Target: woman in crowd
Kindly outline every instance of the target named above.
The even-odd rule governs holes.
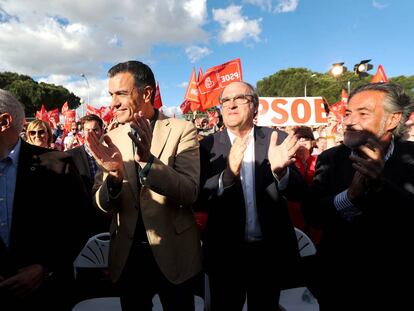
[[[51,129],[48,123],[44,121],[40,120],[34,120],[28,124],[26,132],[27,142],[33,145],[34,145],[46,148],[51,148],[52,142],[52,138],[53,138]]]

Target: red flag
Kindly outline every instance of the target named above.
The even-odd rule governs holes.
[[[63,105],[61,109],[61,114],[63,114],[65,116],[66,113],[69,109],[67,100]]]
[[[114,109],[112,108],[110,108],[108,112],[104,115],[102,119],[109,125],[111,122],[114,116]]]
[[[159,87],[158,80],[156,84],[156,89],[154,101],[154,108],[158,109],[162,107],[162,101]]]
[[[54,124],[60,123],[59,122],[59,112],[58,108],[55,108],[55,109],[48,112],[49,119],[49,123],[52,129],[54,128]],[[51,121],[54,120],[54,122]]]
[[[42,103],[41,110],[37,111],[36,112],[36,119],[42,120],[49,123],[49,117],[48,113],[45,108],[43,104]]]
[[[65,114],[65,128],[69,133],[71,130],[71,126],[73,122],[76,122],[76,111],[74,110],[67,110]]]
[[[86,115],[94,114],[95,115],[99,116],[101,119],[101,111],[100,107],[99,109],[92,106],[88,104],[86,106],[87,110]]]
[[[384,70],[381,64],[378,67],[376,74],[372,77],[371,82],[371,83],[388,82],[388,80]]]
[[[185,95],[184,99],[190,101],[197,103],[200,103],[199,95],[197,85],[197,81],[196,76],[195,69],[193,68],[188,85]]]
[[[190,103],[192,102],[185,100],[184,100],[182,104],[181,103],[180,108],[183,114],[187,114],[185,113],[189,112],[190,108]]]
[[[218,99],[219,95],[223,88],[233,82],[242,81],[242,72],[241,63],[239,58],[236,59],[217,66],[215,66],[209,69],[202,75],[201,80],[197,83],[201,105],[204,110],[211,107],[215,106],[219,104]]]

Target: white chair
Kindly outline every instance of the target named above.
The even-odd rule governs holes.
[[[289,310],[306,310],[313,311],[320,310],[316,300],[310,292],[306,287],[299,287],[297,288],[292,288],[281,291],[280,296],[280,309],[288,311]],[[299,229],[295,228],[296,237],[297,239],[300,256],[302,257],[314,255],[316,253],[316,249],[314,244],[310,238],[302,231]]]
[[[109,245],[110,236],[109,232],[105,232],[92,236],[86,243],[86,244],[80,252],[73,264],[74,268],[74,274],[76,279],[78,268],[104,268],[108,267]]]

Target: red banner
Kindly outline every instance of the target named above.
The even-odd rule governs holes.
[[[75,122],[76,122],[76,111],[74,110],[67,110],[65,114],[65,129],[69,132],[70,132],[72,123]]]
[[[61,109],[61,114],[65,116],[66,113],[69,109],[67,100],[63,105]]]
[[[217,66],[211,68],[206,71],[203,75],[200,81],[197,82],[199,96],[202,108],[205,110],[211,107],[215,106],[219,104],[218,99],[219,95],[223,88],[233,82],[242,81],[242,72],[241,63],[239,58],[236,59]]]
[[[59,112],[58,108],[55,108],[55,109],[48,112],[49,120],[49,122],[53,130],[55,124],[59,123]]]

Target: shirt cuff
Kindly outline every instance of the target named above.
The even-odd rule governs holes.
[[[153,164],[154,160],[155,157],[151,154],[151,155],[146,164],[143,168],[142,167],[139,173],[139,179],[142,185],[144,185],[147,181],[147,177],[151,168],[152,164]]]
[[[334,197],[334,204],[336,209],[341,216],[351,222],[354,217],[359,215],[363,212],[351,202],[348,198],[347,194],[348,190],[345,190]]]
[[[109,177],[108,175],[107,182],[107,187],[109,195],[109,196],[111,199],[115,199],[120,193],[122,188],[122,182],[118,183],[115,183],[110,175]]]
[[[282,191],[286,189],[288,185],[289,181],[290,172],[290,168],[288,166],[285,174],[279,181],[279,179],[276,174],[273,173],[274,178],[276,181],[276,182],[278,189]]]

